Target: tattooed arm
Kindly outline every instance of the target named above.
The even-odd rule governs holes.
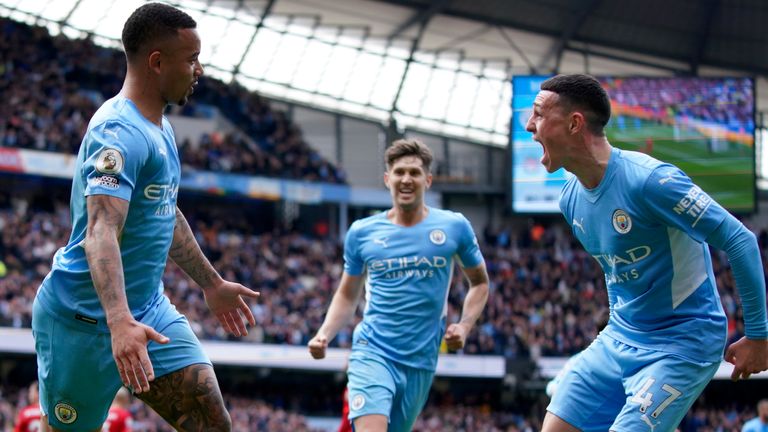
[[[487,301],[489,291],[487,270],[484,263],[479,264],[481,265],[463,270],[470,283],[470,288],[466,296],[464,303],[460,322],[452,324],[448,327],[445,337],[446,343],[450,350],[457,350],[463,348],[467,336],[482,313]]]
[[[176,219],[172,244],[169,253],[171,259],[204,290],[214,287],[223,283],[223,279],[204,255],[185,217],[178,207],[176,209]]]
[[[227,281],[222,278],[202,252],[186,219],[181,210],[177,207],[173,240],[169,253],[170,258],[189,276],[202,288],[208,308],[217,316],[224,329],[236,336],[246,335],[247,331],[243,316],[251,325],[255,325],[255,320],[251,311],[242,296],[257,298],[260,294],[237,283]]]
[[[149,390],[149,382],[154,379],[153,369],[147,353],[146,345],[150,339],[164,344],[169,340],[151,328],[136,321],[133,317],[128,305],[125,290],[124,273],[118,239],[124,225],[129,205],[128,201],[107,195],[93,195],[87,197],[88,223],[84,246],[94,287],[105,313],[112,340],[113,355],[123,383],[133,388],[136,393]]]

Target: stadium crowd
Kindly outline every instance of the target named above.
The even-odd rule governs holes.
[[[562,225],[554,224],[547,228],[537,225],[527,226],[517,231],[506,230],[498,235],[486,234],[482,245],[491,282],[491,292],[485,312],[463,351],[467,354],[497,354],[510,359],[546,356],[570,356],[582,350],[597,334],[597,321],[604,315],[607,301],[602,272],[594,259],[582,250]],[[254,222],[232,212],[226,217],[211,217],[201,210],[186,213],[204,252],[227,279],[239,281],[262,293],[260,300],[250,304],[258,325],[242,340],[247,342],[304,345],[321,324],[323,314],[338,283],[343,263],[340,243],[329,236],[321,237],[295,232],[266,231],[257,234],[240,228]],[[46,211],[30,200],[0,196],[0,326],[30,327],[32,303],[37,287],[49,269],[53,252],[66,243],[70,228],[68,208],[64,201],[45,201]],[[200,339],[224,340],[229,338],[207,309],[202,293],[170,261],[164,276],[165,292],[178,309],[187,315]],[[743,335],[738,295],[725,256],[717,252],[712,257],[724,308],[729,318],[731,340]],[[457,322],[468,287],[457,271],[449,297],[448,322]],[[334,346],[349,347],[355,321],[343,329],[333,342]],[[768,233],[759,234],[761,248],[767,247]]]
[[[712,122],[727,126],[735,131],[754,129],[754,103],[752,92],[747,89],[753,85],[749,79],[743,78],[720,79],[712,78],[689,79],[681,78],[638,78],[604,78],[602,81],[612,100],[631,107],[640,107],[650,111],[655,119],[660,120],[670,117],[681,116]]]
[[[97,46],[89,39],[72,40],[63,36],[51,37],[46,28],[32,26],[0,18],[0,95],[5,102],[0,108],[0,147],[22,148],[71,154],[77,152],[89,119],[100,104],[120,91],[123,78],[117,71],[125,71],[125,58],[121,51]],[[333,183],[346,183],[344,171],[327,161],[305,141],[301,129],[288,118],[284,112],[273,110],[267,100],[239,86],[225,84],[215,79],[203,77],[199,81],[193,101],[175,113],[188,116],[209,115],[213,106],[242,131],[234,134],[201,137],[199,142],[180,142],[182,161],[188,168]]]
[[[416,432],[534,432],[540,430],[545,401],[524,414],[507,411],[487,404],[468,405],[463,403],[429,402],[412,429]],[[233,423],[233,431],[274,432],[314,432],[307,417],[294,411],[258,398],[225,393],[225,401]],[[725,406],[695,406],[684,418],[679,428],[679,432],[740,432],[744,423],[757,415],[753,406],[740,406],[736,403]],[[20,411],[29,404],[26,388],[19,389],[8,386],[0,386],[0,431],[12,431]],[[153,411],[137,398],[133,398],[129,408],[134,432],[169,432],[173,430]]]

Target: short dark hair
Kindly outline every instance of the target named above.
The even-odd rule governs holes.
[[[385,151],[385,158],[388,170],[397,160],[403,157],[410,156],[418,156],[422,161],[424,169],[429,174],[432,161],[433,161],[433,154],[430,148],[419,140],[417,139],[400,139],[393,142],[391,146]]]
[[[541,90],[551,91],[559,95],[561,106],[568,112],[578,109],[583,110],[586,118],[588,129],[594,134],[602,136],[604,128],[610,119],[611,111],[610,101],[607,93],[595,77],[583,74],[573,74],[571,75],[558,75],[548,79],[541,84]]]
[[[195,20],[186,13],[172,6],[160,3],[148,3],[136,9],[126,21],[122,33],[122,41],[128,60],[149,44],[164,39],[176,36],[180,29],[196,28],[197,24]]]

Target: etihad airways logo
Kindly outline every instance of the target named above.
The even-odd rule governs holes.
[[[641,275],[640,271],[635,267],[627,267],[641,261],[651,255],[652,249],[648,246],[643,245],[633,248],[627,250],[622,253],[612,254],[601,254],[592,256],[599,262],[604,271],[607,284],[623,283],[633,280],[639,279]]]
[[[160,201],[159,205],[155,208],[154,213],[155,216],[166,216],[175,214],[175,202],[178,192],[178,184],[174,183],[169,184],[151,184],[145,187],[144,192],[144,196],[149,200],[156,201]]]
[[[606,254],[592,255],[604,268],[607,267],[614,268],[620,265],[634,264],[646,258],[651,254],[652,250],[649,246],[644,245],[629,249],[622,253],[614,254]]]
[[[408,277],[415,277],[420,278],[433,277],[435,270],[441,269],[447,267],[449,263],[448,259],[442,256],[428,256],[412,256],[375,260],[368,263],[368,269],[371,275],[378,275],[387,279],[396,279]]]

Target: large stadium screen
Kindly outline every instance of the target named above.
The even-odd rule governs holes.
[[[677,165],[723,206],[736,213],[749,213],[755,210],[755,147],[754,84],[752,78],[696,78],[598,77],[611,99],[612,117],[606,129],[607,138],[611,144],[622,149],[644,152],[660,160]],[[513,79],[511,142],[511,199],[512,211],[520,213],[551,213],[559,211],[558,200],[560,190],[571,174],[562,169],[548,174],[539,161],[543,154],[541,145],[532,139],[532,134],[525,131],[525,125],[530,115],[533,101],[545,76],[520,76]]]

